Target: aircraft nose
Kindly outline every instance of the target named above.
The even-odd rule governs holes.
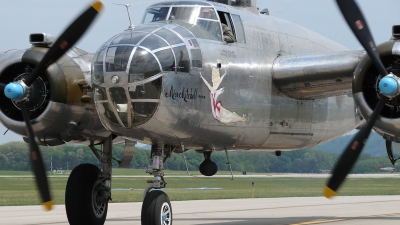
[[[102,45],[94,56],[92,64],[92,83],[95,89],[95,103],[100,116],[112,126],[127,127],[133,127],[141,125],[151,119],[159,103],[162,87],[162,83],[161,79],[164,74],[181,72],[186,73],[190,72],[190,60],[187,43],[197,43],[192,35],[187,31],[186,34],[179,34],[185,31],[185,29],[178,27],[165,26],[163,25],[146,25],[133,29],[127,30],[120,34],[115,36]],[[191,35],[193,40],[184,37]]]

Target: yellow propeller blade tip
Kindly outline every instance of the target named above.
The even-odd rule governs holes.
[[[324,190],[323,192],[325,197],[327,198],[331,198],[335,196],[336,196],[336,192],[331,189],[327,186],[326,187],[325,185]]]
[[[97,1],[95,2],[91,5],[93,9],[94,8],[97,12],[100,12],[102,10],[103,6],[102,2],[101,1]]]
[[[52,208],[54,204],[54,203],[52,200],[47,202],[42,203],[46,210],[48,211],[52,210]]]

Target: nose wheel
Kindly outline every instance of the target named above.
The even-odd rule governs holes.
[[[172,207],[169,199],[167,194],[162,191],[157,190],[153,190],[147,194],[143,202],[141,215],[142,225],[172,225]]]
[[[169,157],[173,151],[170,147],[164,148],[164,146],[160,147],[156,145],[152,145],[151,156],[153,164],[149,166],[146,172],[150,174],[154,175],[154,180],[148,180],[149,185],[144,191],[144,198],[142,206],[141,217],[141,225],[172,225],[172,207],[168,195],[159,189],[165,188],[166,184],[164,177],[164,163]]]

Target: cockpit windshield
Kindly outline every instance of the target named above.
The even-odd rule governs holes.
[[[195,34],[205,32],[207,32],[212,35],[201,35],[200,39],[201,38],[211,39],[218,40],[222,40],[222,34],[221,25],[219,20],[218,15],[214,8],[209,6],[174,6],[170,7],[152,7],[147,9],[144,18],[142,22],[146,23],[164,21],[170,21],[173,23],[175,22],[181,25],[185,23],[192,26],[185,27]],[[197,29],[199,32],[192,31]]]
[[[161,21],[165,21],[169,12],[170,7],[153,7],[155,8],[150,8],[146,10],[146,13],[144,18],[143,23],[154,22]]]

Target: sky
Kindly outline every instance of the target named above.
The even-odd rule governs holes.
[[[89,6],[92,0],[14,0],[10,1],[2,1],[0,9],[0,51],[15,49],[25,49],[30,47],[28,38],[30,33],[47,33],[56,37],[83,11]],[[278,17],[298,24],[333,40],[351,49],[361,49],[361,47],[342,17],[334,0],[257,0],[260,10],[268,8],[271,16]],[[144,11],[153,1],[145,0],[103,0],[104,11],[91,27],[76,45],[78,47],[89,52],[95,52],[106,40],[128,28],[129,22],[125,7],[112,4],[132,4],[130,10],[133,24],[138,25],[142,19]],[[392,25],[400,23],[400,0],[357,0],[359,5],[367,21],[376,43],[381,43],[388,40],[391,36]],[[3,136],[6,128],[0,124],[0,144],[12,141],[22,141],[22,138],[10,132]]]

